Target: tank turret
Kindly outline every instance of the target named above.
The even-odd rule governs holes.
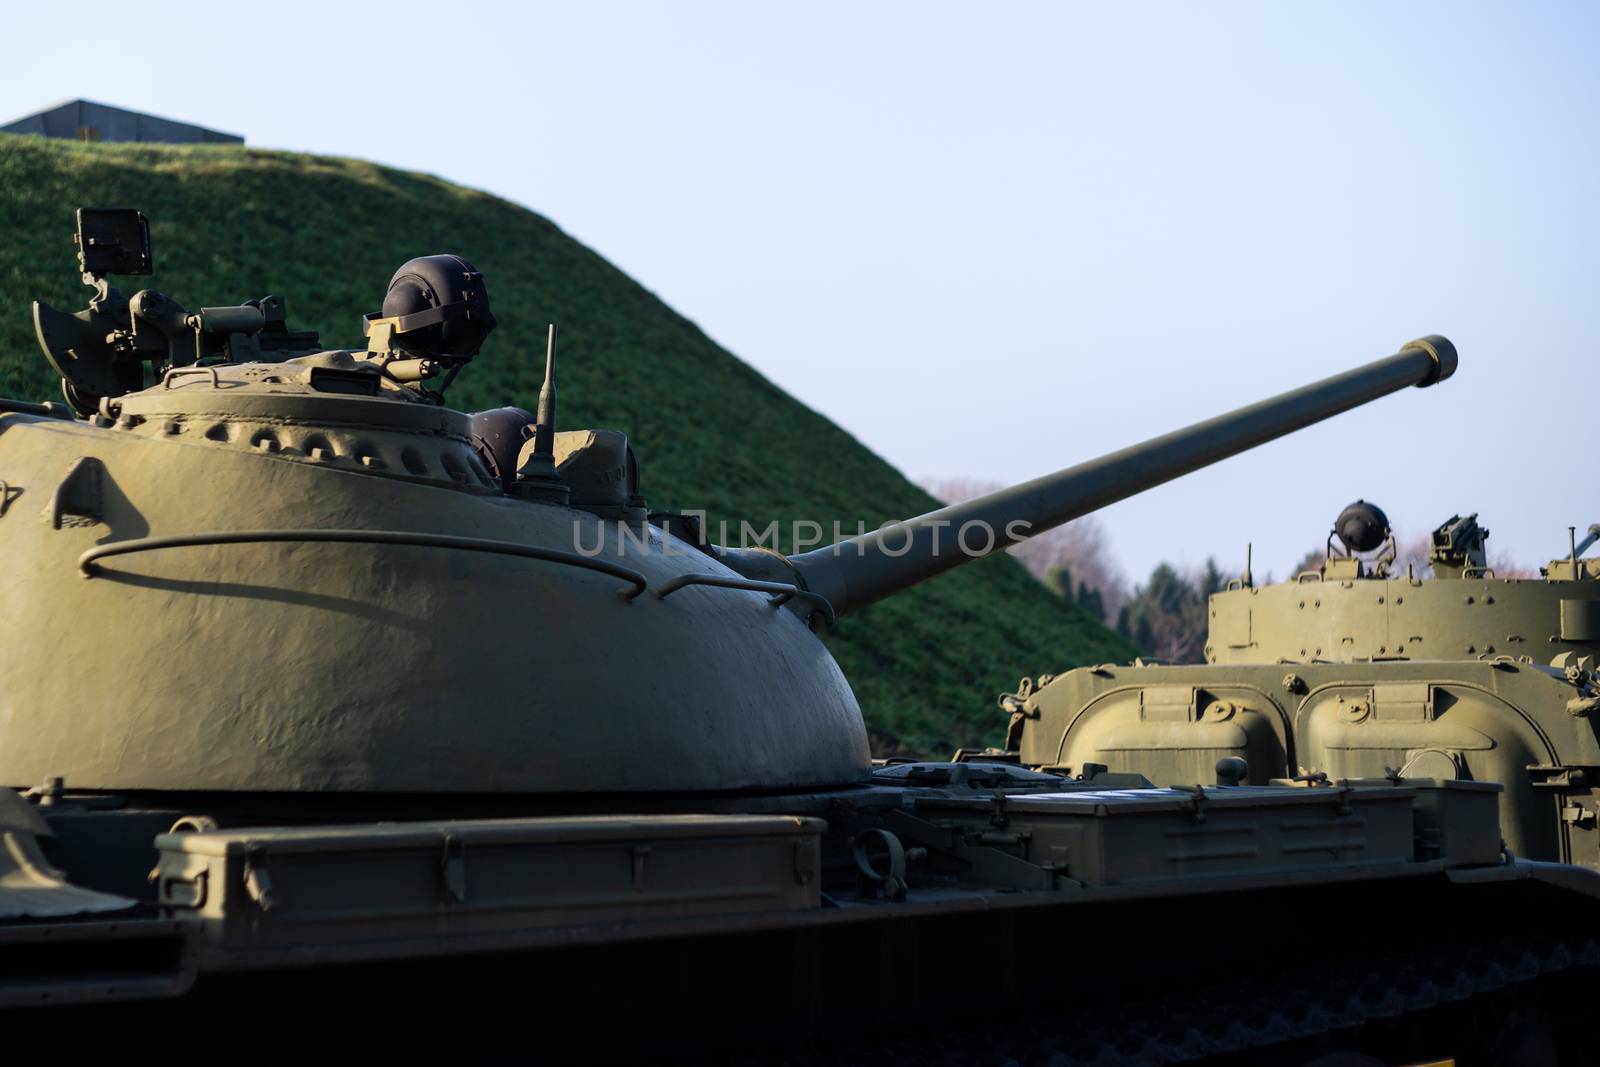
[[[1292,581],[1258,587],[1246,577],[1210,597],[1206,662],[1225,664],[1319,660],[1440,659],[1503,655],[1546,663],[1559,654],[1594,655],[1600,647],[1600,566],[1580,558],[1592,542],[1571,545],[1567,558],[1551,560],[1542,579],[1500,577],[1488,566],[1486,548],[1490,531],[1478,522],[1478,514],[1453,515],[1431,531],[1425,568],[1397,568],[1394,538],[1381,507],[1359,500],[1342,511],[1328,537],[1323,564],[1294,576]]]

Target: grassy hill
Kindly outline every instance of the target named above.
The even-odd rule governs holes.
[[[459,251],[486,274],[500,328],[450,393],[451,405],[469,410],[512,403],[533,407],[541,368],[544,323],[561,324],[561,420],[563,427],[610,426],[627,431],[640,456],[644,493],[657,509],[705,509],[714,520],[878,522],[930,510],[937,502],[837,426],[785,394],[629,277],[544,218],[515,204],[435,178],[359,161],[217,146],[87,145],[0,134],[0,396],[42,400],[60,395],[32,334],[28,302],[37,298],[74,311],[87,301],[72,258],[73,211],[80,206],[136,206],[151,218],[157,275],[124,288],[157,287],[193,309],[274,293],[286,296],[291,328],[317,328],[330,348],[360,343],[359,314],[377,309],[391,272],[412,255]],[[1052,595],[1004,556],[974,564],[846,618],[827,639],[854,686],[880,749],[946,754],[956,746],[998,742],[1004,726],[993,697],[1023,675],[1132,656],[1132,649],[1097,621]]]

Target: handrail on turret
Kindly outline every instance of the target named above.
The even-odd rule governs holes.
[[[765,593],[769,594],[768,603],[775,607],[782,606],[793,598],[809,605],[822,615],[829,627],[835,623],[835,611],[826,599],[817,594],[791,584],[703,573],[693,573],[678,576],[658,586],[655,595],[662,600],[681,589],[692,586],[709,587]]]
[[[100,571],[100,560],[113,556],[184,547],[257,543],[327,543],[378,544],[443,548],[515,556],[560,564],[603,573],[629,583],[633,588],[622,597],[629,602],[647,590],[647,579],[638,572],[604,560],[564,551],[511,542],[449,535],[402,531],[343,529],[282,529],[272,530],[229,531],[121,540],[95,546],[80,554],[78,565],[85,578],[94,578]]]

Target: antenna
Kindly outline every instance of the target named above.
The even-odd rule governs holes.
[[[555,426],[556,394],[554,375],[558,327],[552,322],[548,327],[544,380],[540,392],[535,427],[535,455],[549,455],[553,458],[553,438]]]
[[[1246,560],[1243,577],[1243,583],[1244,588],[1253,588],[1252,560],[1253,550],[1253,543],[1247,541]]]
[[[556,410],[555,359],[557,328],[553,323],[548,326],[544,379],[540,392],[532,442],[533,448],[516,472],[516,489],[521,495],[566,502],[570,492],[557,473],[553,456]]]

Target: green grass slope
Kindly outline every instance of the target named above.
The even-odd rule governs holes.
[[[644,494],[656,509],[704,509],[715,520],[871,522],[928,511],[936,501],[838,427],[785,394],[629,277],[544,218],[512,203],[435,178],[358,161],[216,146],[85,145],[0,134],[0,396],[42,400],[60,395],[32,334],[29,303],[34,298],[76,311],[90,294],[76,277],[72,214],[78,206],[136,206],[152,219],[156,276],[123,281],[125,288],[159,288],[193,309],[275,293],[286,296],[291,328],[317,328],[330,348],[360,343],[359,314],[377,309],[392,270],[413,255],[459,251],[486,274],[500,328],[450,392],[451,405],[468,410],[514,403],[532,408],[541,371],[544,324],[561,324],[561,420],[563,427],[616,427],[628,433],[640,456]],[[1008,557],[978,562],[843,620],[827,639],[855,689],[880,750],[946,754],[955,746],[999,742],[1004,725],[993,698],[1022,675],[1132,656],[1132,650],[1097,621],[1047,592]]]

